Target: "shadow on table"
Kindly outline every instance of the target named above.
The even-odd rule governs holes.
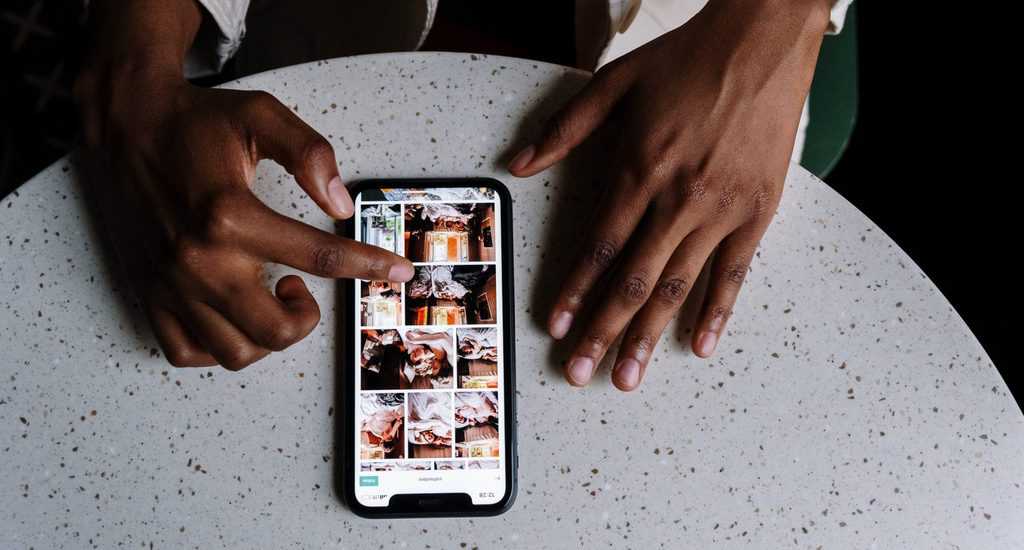
[[[119,256],[110,240],[110,220],[104,220],[99,201],[103,200],[95,190],[107,188],[101,184],[104,178],[108,177],[97,160],[78,149],[71,153],[70,158],[74,173],[71,178],[78,194],[86,206],[87,214],[84,221],[88,234],[94,237],[90,242],[96,243],[99,262],[103,270],[102,280],[110,283],[110,290],[117,298],[112,306],[116,310],[118,326],[130,327],[138,339],[156,353],[161,353],[155,336],[150,328],[148,319],[141,302],[136,294],[129,271],[125,266],[129,264],[139,265],[145,261],[141,258],[132,258]]]

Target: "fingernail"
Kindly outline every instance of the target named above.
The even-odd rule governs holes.
[[[388,276],[389,280],[399,282],[405,282],[411,279],[414,275],[414,267],[409,263],[399,263],[394,265],[390,268]]]
[[[621,360],[615,367],[614,370],[617,381],[619,382],[618,387],[624,390],[632,390],[638,385],[640,377],[640,364],[636,359],[630,358]]]
[[[535,146],[531,144],[519,152],[511,161],[509,167],[509,172],[517,172],[526,167],[533,158],[536,150]]]
[[[570,383],[577,386],[583,386],[587,384],[592,376],[594,367],[592,359],[585,357],[580,357],[572,360],[568,367],[567,372]]]
[[[329,199],[338,213],[343,217],[347,218],[353,214],[354,210],[354,206],[350,197],[339,175],[335,176],[328,184],[327,188]]]
[[[697,352],[700,357],[708,357],[713,353],[717,343],[718,337],[716,333],[707,331],[702,333],[698,339]]]
[[[560,311],[554,318],[550,325],[549,331],[552,337],[556,339],[560,339],[564,337],[570,329],[573,317],[573,315],[567,311]]]

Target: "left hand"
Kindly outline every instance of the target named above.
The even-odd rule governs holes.
[[[583,321],[581,336],[566,366],[566,377],[572,385],[585,386],[616,337],[625,332],[613,372],[613,382],[621,391],[637,388],[660,335],[684,301],[695,279],[717,247],[709,285],[691,344],[696,355],[710,357],[720,339],[751,260],[780,200],[802,108],[811,82],[821,40],[829,20],[830,0],[712,0],[690,22],[600,69],[589,84],[551,120],[542,138],[522,151],[510,163],[509,172],[520,177],[531,176],[555,164],[602,125],[613,125],[620,142],[612,156],[614,167],[577,262],[562,287],[549,318],[549,331],[556,340],[564,337],[588,300],[594,304],[593,314]],[[609,273],[604,289],[596,286]]]

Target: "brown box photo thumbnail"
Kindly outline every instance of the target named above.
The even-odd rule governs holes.
[[[407,257],[414,262],[452,263],[495,260],[494,203],[427,203],[427,204],[405,204],[404,219],[404,244]]]
[[[406,284],[406,323],[410,325],[496,325],[497,315],[497,291],[496,270],[494,265],[475,265],[445,266],[416,266],[413,280]]]

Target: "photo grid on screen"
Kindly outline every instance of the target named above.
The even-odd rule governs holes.
[[[448,470],[500,468],[501,448],[499,409],[502,377],[498,292],[500,286],[497,248],[497,202],[492,189],[479,189],[469,200],[451,193],[439,198],[429,190],[406,190],[393,197],[360,201],[357,239],[406,257],[414,264],[414,278],[408,282],[358,281],[358,379],[359,471]]]

